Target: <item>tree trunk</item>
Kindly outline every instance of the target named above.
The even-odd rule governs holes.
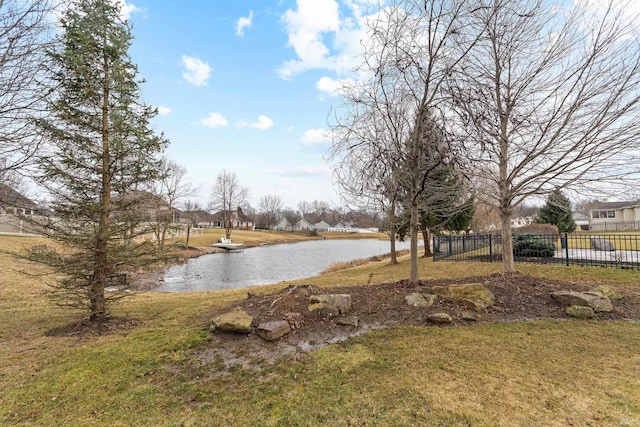
[[[413,200],[411,206],[410,229],[410,276],[409,281],[411,285],[418,285],[418,237],[418,204],[416,200]]]
[[[100,207],[100,214],[96,239],[94,269],[92,280],[89,291],[90,320],[94,321],[106,318],[106,302],[104,294],[105,284],[107,280],[108,258],[109,222],[111,185],[110,162],[109,131],[109,69],[108,60],[105,55],[103,67],[105,72],[103,89],[102,110],[102,153]]]
[[[392,201],[389,210],[389,226],[390,248],[390,254],[391,258],[389,263],[393,265],[398,264],[396,250],[396,232],[395,209],[395,201]]]
[[[430,243],[431,237],[430,239],[431,234],[429,230],[425,228],[425,229],[422,230],[424,245],[424,257],[426,258],[431,257],[434,255],[433,254],[430,247]]]
[[[501,213],[501,222],[502,244],[502,250],[503,268],[504,272],[509,273],[517,272],[516,271],[513,253],[513,247],[511,223],[511,213]]]

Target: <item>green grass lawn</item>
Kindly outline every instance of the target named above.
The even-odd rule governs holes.
[[[640,324],[627,322],[571,321],[542,320],[516,323],[451,327],[397,327],[371,332],[296,358],[286,357],[259,370],[236,368],[220,376],[220,361],[201,362],[193,357],[194,352],[212,345],[206,314],[212,309],[246,296],[246,290],[169,294],[146,292],[130,298],[113,308],[114,316],[132,319],[136,325],[101,336],[46,336],[47,331],[82,319],[82,315],[49,305],[47,279],[34,276],[39,267],[0,254],[0,367],[0,425],[137,426],[323,426],[327,425],[390,426],[603,426],[640,425]],[[552,266],[518,265],[520,272],[578,282],[606,283],[628,293],[637,293],[640,273],[628,270]],[[305,283],[327,286],[379,283],[408,277],[408,258],[404,255],[396,267],[381,261],[306,279]],[[422,258],[419,265],[421,278],[464,277],[499,272],[500,263],[435,263]],[[0,249],[41,244],[41,239],[0,236]],[[256,288],[255,292],[267,292],[286,287],[287,283]]]

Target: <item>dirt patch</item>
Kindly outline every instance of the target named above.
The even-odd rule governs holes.
[[[309,285],[293,285],[276,293],[264,295],[256,295],[249,293],[246,299],[224,309],[209,313],[209,319],[223,312],[237,307],[243,309],[254,318],[254,327],[260,323],[275,320],[287,320],[295,326],[289,334],[275,342],[266,342],[253,333],[243,336],[215,332],[212,336],[212,344],[195,355],[194,361],[202,365],[213,362],[227,368],[238,366],[258,368],[265,364],[270,364],[283,355],[295,356],[331,343],[339,342],[373,329],[397,325],[427,325],[426,318],[431,313],[446,312],[454,319],[453,326],[470,323],[462,318],[464,308],[441,298],[429,309],[411,307],[405,303],[405,296],[413,292],[429,293],[432,286],[459,283],[481,283],[494,293],[496,303],[478,316],[477,323],[510,322],[537,319],[566,319],[565,307],[552,299],[550,295],[553,291],[567,289],[579,291],[593,289],[595,285],[570,283],[518,274],[494,274],[494,275],[453,280],[437,280],[423,281],[416,287],[404,281],[376,285],[335,287],[325,289]],[[308,312],[309,295],[342,293],[351,295],[353,308],[348,315],[357,317],[358,327],[338,325],[335,318],[317,316]],[[614,310],[609,313],[597,313],[597,320],[639,319],[640,295],[634,294],[613,302]]]
[[[84,320],[51,329],[44,334],[47,336],[62,337],[79,336],[83,337],[90,336],[100,336],[118,331],[128,330],[134,327],[138,324],[137,320],[132,318],[112,317],[107,317],[106,319],[97,321]]]

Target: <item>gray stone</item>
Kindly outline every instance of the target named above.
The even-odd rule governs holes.
[[[443,286],[435,286],[431,289],[434,293],[463,307],[478,312],[482,312],[487,308],[495,304],[495,298],[493,294],[490,290],[480,283],[470,283],[468,284],[454,284]]]
[[[347,316],[345,317],[341,317],[335,320],[336,324],[344,326],[352,326],[357,328],[359,324],[359,320],[357,317],[353,316]]]
[[[251,326],[254,319],[244,311],[240,309],[236,309],[232,311],[218,316],[212,320],[211,330],[236,333],[247,334],[251,332]]]
[[[580,292],[574,291],[562,290],[551,293],[551,297],[555,300],[564,305],[569,306],[575,305],[578,306],[589,306],[596,312],[611,312],[613,309],[611,302],[607,297],[597,292]]]
[[[449,324],[453,323],[453,319],[449,314],[441,312],[437,313],[434,313],[427,316],[427,321],[432,323],[439,324]]]
[[[405,300],[408,305],[413,307],[420,308],[428,308],[432,306],[435,302],[437,298],[437,295],[416,293],[412,293],[405,296]]]
[[[352,304],[351,302],[351,294],[330,294],[326,295],[314,295],[309,297],[309,304],[308,311],[314,314],[333,316],[336,316],[347,313],[351,308]]]
[[[614,244],[610,240],[600,237],[590,236],[590,243],[591,249],[601,251],[615,251],[616,249]]]
[[[593,308],[586,306],[582,306],[572,305],[566,309],[566,313],[570,316],[581,319],[589,319],[595,316]]]
[[[593,290],[595,292],[599,292],[611,300],[618,300],[623,298],[623,295],[614,289],[608,286],[604,285],[600,285]]]
[[[259,324],[256,330],[257,334],[262,338],[268,341],[274,341],[282,337],[290,332],[290,327],[289,323],[285,319],[280,321],[272,321]]]
[[[472,311],[471,311],[466,310],[461,313],[461,318],[466,321],[472,322],[476,322],[478,319],[478,317],[476,313]]]

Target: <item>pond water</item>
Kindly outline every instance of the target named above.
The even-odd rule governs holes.
[[[270,284],[317,275],[332,264],[338,262],[345,262],[391,252],[389,241],[372,239],[344,240],[335,240],[327,239],[257,247],[234,252],[212,254],[190,259],[186,263],[169,267],[164,273],[163,284],[154,290],[164,292],[182,292],[239,288],[257,285]],[[408,242],[397,242],[396,248],[400,250],[409,248]]]

